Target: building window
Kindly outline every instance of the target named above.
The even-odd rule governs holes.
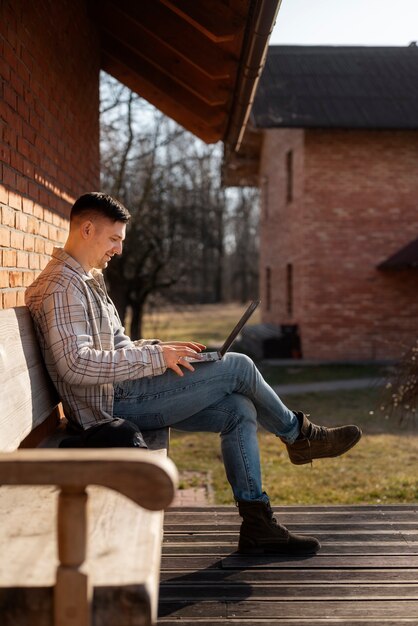
[[[265,276],[265,280],[266,286],[265,284],[266,302],[266,310],[269,311],[271,310],[271,269],[270,267],[266,267]]]
[[[268,220],[269,216],[269,181],[268,177],[264,177],[262,181],[262,201],[264,212],[264,217],[266,221]]]
[[[293,151],[289,150],[286,154],[286,199],[287,203],[292,202],[293,198]]]
[[[293,317],[293,265],[289,263],[286,267],[286,309],[288,317]]]

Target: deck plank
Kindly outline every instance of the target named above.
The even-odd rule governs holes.
[[[252,557],[240,555],[236,552],[240,520],[234,507],[192,507],[185,509],[172,509],[166,514],[164,543],[161,574],[159,624],[167,626],[176,623],[210,625],[219,623],[252,626],[264,624],[285,626],[309,624],[315,626],[337,624],[345,626],[399,626],[403,624],[418,624],[418,506],[391,505],[387,506],[307,507],[275,507],[277,518],[292,530],[317,536],[323,547],[316,556],[295,558],[283,556]]]

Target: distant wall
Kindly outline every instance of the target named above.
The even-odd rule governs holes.
[[[77,196],[86,191],[97,189],[99,185],[99,41],[93,23],[88,15],[85,0],[39,0],[32,2],[21,0],[3,0],[0,5],[0,59],[1,92],[0,139],[1,153],[0,176],[0,309],[22,304],[25,287],[31,283],[47,262],[53,245],[63,243],[67,233],[69,209]]]
[[[267,131],[263,149],[262,172],[278,170],[276,190],[269,182],[269,222],[263,218],[262,235],[262,262],[271,264],[277,278],[272,289],[280,295],[273,296],[271,310],[263,312],[265,321],[280,323],[297,323],[300,327],[304,357],[323,359],[395,359],[417,338],[418,300],[418,271],[384,272],[378,270],[376,266],[418,236],[418,131],[387,131],[287,130],[276,129]],[[296,140],[300,152],[294,172],[296,195],[293,203],[283,204],[285,165],[283,155]],[[291,262],[293,266],[293,312],[289,318],[285,300],[287,291],[285,268]]]
[[[301,296],[299,292],[300,281],[295,279],[302,246],[302,233],[300,225],[301,209],[304,197],[304,131],[295,129],[271,129],[264,132],[264,137],[260,167],[261,210],[260,231],[260,292],[262,300],[263,322],[284,324],[293,323]],[[289,307],[287,287],[287,267],[290,263],[293,268],[293,314],[289,315]],[[292,188],[291,198],[288,193],[290,183]],[[288,172],[291,164],[292,173]],[[289,173],[292,180],[288,181]],[[288,162],[291,153],[291,163]]]

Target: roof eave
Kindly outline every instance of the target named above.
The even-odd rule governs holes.
[[[224,140],[227,151],[235,151],[239,150],[248,121],[260,77],[264,67],[268,49],[268,44],[282,0],[258,0],[247,24],[247,31],[232,104],[229,117],[229,121]]]

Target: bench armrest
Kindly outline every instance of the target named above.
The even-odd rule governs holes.
[[[170,459],[161,457],[146,450],[123,448],[102,449],[21,449],[14,452],[0,454],[0,484],[17,485],[57,485],[64,488],[79,487],[95,484],[114,489],[145,508],[152,510],[165,509],[173,500],[178,480],[176,467]]]

